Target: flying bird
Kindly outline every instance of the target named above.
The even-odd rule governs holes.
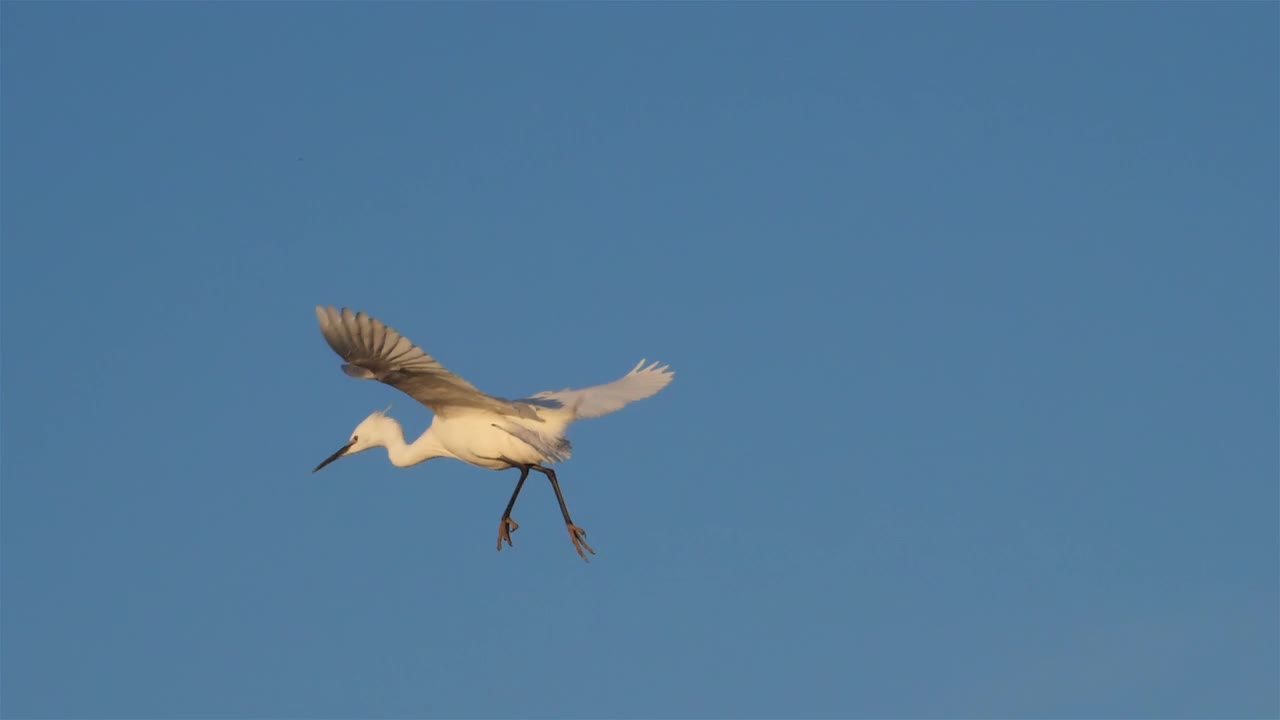
[[[424,404],[435,414],[430,427],[412,443],[406,442],[401,424],[382,411],[373,412],[354,429],[348,442],[318,465],[314,473],[338,459],[378,447],[386,448],[391,464],[405,468],[435,458],[452,458],[479,467],[494,470],[519,469],[520,475],[500,522],[497,547],[513,546],[510,534],[520,527],[510,516],[530,470],[538,471],[551,482],[574,547],[583,559],[596,552],[585,542],[586,532],[572,521],[554,470],[548,466],[571,458],[571,445],[564,435],[569,425],[579,419],[598,417],[614,412],[632,402],[651,397],[669,384],[675,375],[668,367],[642,360],[631,372],[610,383],[582,389],[541,392],[515,401],[485,394],[441,364],[394,329],[368,315],[345,308],[321,307],[315,308],[323,336],[333,350],[346,362],[341,367],[348,376],[386,383]]]

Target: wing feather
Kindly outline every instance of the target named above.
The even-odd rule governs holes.
[[[653,396],[669,384],[674,377],[674,372],[656,362],[646,365],[646,360],[642,360],[631,372],[619,379],[609,383],[582,389],[570,389],[538,393],[525,401],[531,404],[547,407],[561,407],[571,409],[575,418],[594,418],[614,412],[633,402]]]
[[[329,345],[346,363],[342,370],[352,377],[377,380],[400,390],[428,407],[437,414],[446,415],[450,409],[463,408],[483,409],[507,415],[537,419],[534,408],[522,403],[515,403],[483,393],[465,380],[449,371],[441,364],[391,327],[363,313],[323,306],[315,308],[322,334]]]

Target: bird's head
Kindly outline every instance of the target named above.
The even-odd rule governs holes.
[[[392,432],[399,429],[398,423],[387,415],[385,410],[374,412],[366,418],[354,429],[348,442],[316,467],[313,473],[318,471],[338,459],[374,448],[384,446],[386,438],[390,436]]]

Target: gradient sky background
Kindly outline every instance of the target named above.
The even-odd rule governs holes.
[[[1277,443],[1280,13],[1277,4],[3,4],[3,65],[3,714],[7,717],[1273,717],[1280,712]],[[569,505],[600,555],[588,566],[574,554],[545,481],[525,490],[514,551],[494,552],[497,521],[517,477],[442,460],[401,471],[373,452],[310,474],[368,412],[387,406],[416,434],[431,415],[391,388],[346,379],[315,326],[315,304],[353,305],[387,321],[483,390],[506,396],[613,380],[644,356],[673,364],[678,379],[658,397],[572,429],[577,456],[560,471]]]

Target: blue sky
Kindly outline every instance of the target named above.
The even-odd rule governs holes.
[[[2,6],[2,364],[3,714],[7,717],[1273,717],[1280,713],[1277,268],[1280,109],[1276,4],[138,4],[6,3]],[[390,405],[412,435],[430,423],[430,412],[388,387],[346,379],[317,330],[313,306],[350,305],[387,321],[483,390],[505,396],[613,380],[644,357],[672,363],[678,379],[657,397],[573,428],[576,456],[559,471],[570,507],[600,555],[588,566],[573,553],[548,486],[531,480],[519,505],[515,551],[494,552],[497,521],[517,477],[442,460],[400,471],[372,452],[310,474],[367,413]]]

